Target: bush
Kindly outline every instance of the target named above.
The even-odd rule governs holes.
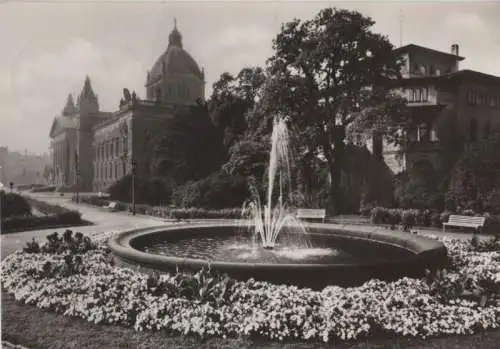
[[[433,227],[441,228],[443,223],[447,222],[451,213],[447,211],[440,213],[428,210],[408,209],[392,209],[380,207],[374,207],[371,212],[371,222],[374,224],[388,224],[393,225],[402,224],[406,230],[414,226],[428,227],[432,226]],[[476,216],[483,216],[486,218],[483,232],[496,234],[500,234],[500,215],[497,215],[486,213],[482,215],[475,214],[473,210],[464,210],[457,213],[461,215]]]
[[[14,193],[5,193],[4,191],[0,191],[0,209],[1,207],[0,216],[2,218],[8,218],[16,216],[24,216],[31,215],[31,207],[28,201],[22,196],[18,194]]]
[[[57,187],[53,185],[51,186],[47,186],[36,188],[31,189],[30,191],[34,193],[43,192],[55,192],[56,188]]]
[[[25,200],[29,203],[31,212],[31,206],[35,207],[47,216],[40,216],[42,217],[32,216],[13,216],[1,220],[1,229],[2,233],[8,233],[18,231],[63,226],[73,226],[82,224],[82,221],[80,212],[68,209],[58,205],[52,205],[45,202],[29,198]]]
[[[3,219],[1,223],[2,233],[6,233],[25,230],[38,229],[61,226],[73,226],[81,224],[82,222],[80,213],[76,211],[68,211],[62,213],[53,215],[38,217],[35,216],[25,217],[16,216],[11,218]]]
[[[83,203],[101,207],[108,206],[109,204],[112,200],[105,198],[97,196],[84,196],[79,198],[79,202]],[[72,201],[76,201],[76,197],[72,197]]]
[[[250,196],[248,185],[248,181],[245,177],[236,175],[231,177],[222,172],[217,172],[205,178],[195,182],[189,182],[175,189],[174,194],[174,202],[176,206],[185,207],[194,207],[210,209],[221,209],[237,207],[241,207]]]
[[[172,186],[169,181],[163,178],[155,178],[135,177],[135,201],[137,204],[160,205],[170,204],[172,192]],[[108,192],[110,195],[109,199],[112,201],[132,202],[132,180],[131,175],[126,175],[120,179],[109,188]]]

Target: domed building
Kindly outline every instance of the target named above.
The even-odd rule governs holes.
[[[204,71],[183,47],[182,36],[174,22],[174,27],[168,38],[168,45],[164,53],[160,55],[147,74],[145,89],[145,98],[140,98],[134,90],[131,94],[125,87],[117,112],[100,112],[97,96],[91,87],[90,78],[86,78],[82,91],[75,106],[71,93],[61,114],[55,117],[50,131],[53,165],[58,171],[57,181],[60,186],[72,191],[104,191],[119,179],[131,171],[134,163],[137,175],[142,176],[150,175],[155,140],[168,125],[168,121],[177,115],[184,115],[197,105],[197,101],[205,99],[205,80]]]
[[[146,86],[146,95],[148,100],[158,100],[163,103],[170,103],[187,105],[192,104],[199,98],[204,99],[205,83],[204,71],[198,65],[188,52],[184,50],[182,43],[182,36],[175,24],[173,31],[170,33],[168,46],[165,52],[158,58],[150,71],[148,70]]]

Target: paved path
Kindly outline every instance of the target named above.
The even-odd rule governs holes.
[[[140,215],[133,216],[125,212],[108,212],[103,208],[98,208],[83,204],[78,205],[70,201],[68,196],[61,197],[54,194],[40,193],[24,193],[22,194],[39,200],[77,210],[82,213],[82,218],[94,223],[94,225],[75,227],[70,229],[84,233],[109,232],[121,231],[152,226],[160,226],[164,224],[170,224],[166,221],[159,218]],[[67,228],[54,229],[54,228],[49,229],[35,230],[1,235],[1,251],[2,259],[7,255],[25,246],[27,242],[32,240],[32,238],[40,239],[56,231],[62,231]]]
[[[82,214],[82,218],[94,223],[94,225],[73,228],[74,231],[79,231],[83,233],[114,232],[154,226],[158,226],[171,224],[169,221],[161,218],[142,215],[133,216],[126,212],[110,212],[103,208],[94,207],[86,204],[79,204],[73,203],[70,199],[71,195],[66,195],[62,197],[57,194],[49,193],[30,193],[24,192],[23,194],[46,202],[63,206],[80,211]],[[32,240],[32,238],[40,239],[55,231],[62,231],[67,228],[55,229],[51,229],[35,230],[1,235],[1,252],[2,258],[7,255],[25,246],[27,242]],[[440,230],[423,228],[418,227],[414,229],[422,233],[431,233],[440,236],[445,236],[463,239],[471,239],[471,233],[458,233],[448,232],[444,233]],[[334,227],[350,228],[354,230],[370,231],[377,230],[386,230],[386,227],[373,225],[331,224]]]

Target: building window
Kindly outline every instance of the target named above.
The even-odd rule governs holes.
[[[427,123],[423,123],[418,126],[418,141],[421,142],[426,142],[430,141],[430,128],[428,124]]]
[[[468,92],[468,103],[471,105],[477,105],[477,99],[478,95],[476,90],[474,89],[469,89]]]
[[[471,142],[475,142],[477,139],[478,123],[476,119],[471,119],[469,125],[469,138]]]
[[[114,166],[115,170],[115,177],[116,179],[120,176],[118,174],[119,170],[118,163],[115,162]]]
[[[128,152],[128,138],[129,137],[125,136],[123,138],[123,152],[126,153]]]
[[[428,88],[422,88],[422,100],[423,102],[427,102],[429,98],[429,92]]]
[[[117,137],[115,140],[115,156],[118,157],[119,153],[119,140]]]
[[[409,90],[408,97],[408,102],[411,103],[427,102],[429,99],[429,89],[427,88],[414,88]]]
[[[491,123],[490,121],[486,121],[485,125],[484,126],[484,135],[487,139],[490,136],[491,132]]]

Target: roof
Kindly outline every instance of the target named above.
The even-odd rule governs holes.
[[[163,69],[165,69],[165,74],[169,76],[169,73],[192,74],[203,81],[203,75],[198,65],[188,52],[182,48],[177,46],[170,46],[165,53],[160,56],[152,67],[148,83],[157,81],[163,77]]]
[[[480,72],[466,69],[449,74],[441,76],[444,78],[451,79],[460,79],[479,80],[484,82],[488,82],[498,84],[500,88],[500,76],[493,75]]]
[[[410,44],[395,49],[394,51],[403,53],[410,52],[415,52],[430,53],[432,54],[441,56],[450,59],[452,58],[456,60],[461,61],[465,59],[465,57],[460,56],[450,53],[442,51],[440,51],[428,48],[414,44]]]
[[[50,137],[53,137],[56,130],[59,129],[73,129],[77,128],[76,119],[71,117],[60,115],[62,116],[57,116],[55,117],[53,122],[49,133]]]
[[[166,51],[158,58],[152,68],[148,77],[147,85],[155,82],[163,78],[164,72],[167,76],[171,73],[189,74],[194,75],[199,79],[204,80],[204,75],[196,62],[187,51],[183,50],[182,40],[182,36],[175,26],[169,37],[169,44]]]

